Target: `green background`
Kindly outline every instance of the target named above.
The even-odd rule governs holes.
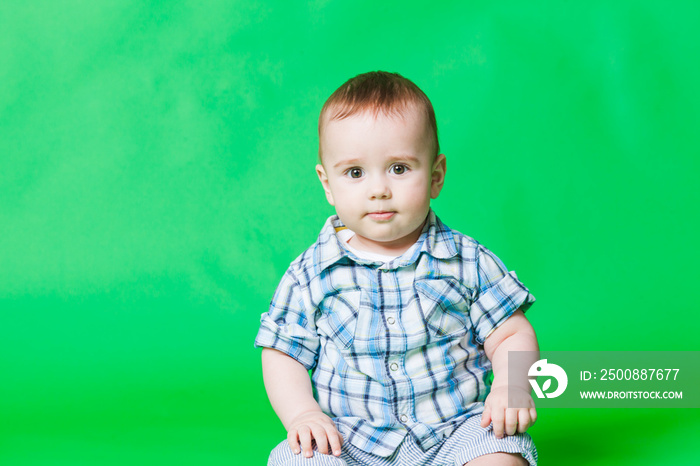
[[[278,281],[289,263],[314,240],[325,218],[333,213],[314,174],[317,112],[332,90],[357,73],[379,69],[399,72],[416,82],[432,99],[448,167],[446,186],[433,207],[448,225],[478,239],[514,269],[539,299],[528,315],[545,350],[697,350],[698,209],[700,74],[700,8],[696,2],[628,1],[545,2],[269,1],[7,1],[0,2],[0,464],[11,465],[265,464],[268,451],[286,435],[265,396],[254,335]],[[531,432],[538,445],[542,465],[645,464],[694,464],[698,452],[686,439],[699,428],[695,410],[550,410],[543,410]]]

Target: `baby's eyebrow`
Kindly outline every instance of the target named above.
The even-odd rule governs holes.
[[[348,159],[342,160],[333,165],[333,168],[337,168],[342,166],[355,165],[361,165],[362,160],[358,158],[353,158],[355,159]]]
[[[412,162],[410,163],[416,164],[420,163],[420,159],[417,157],[413,155],[407,154],[400,154],[402,155],[397,155],[390,158],[392,162],[399,161],[403,161]]]

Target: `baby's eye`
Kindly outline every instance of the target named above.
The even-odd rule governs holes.
[[[405,165],[401,164],[396,164],[391,167],[391,172],[397,175],[401,175],[407,172],[409,168]]]
[[[363,173],[362,169],[358,168],[350,168],[346,173],[352,178],[360,178],[363,174]]]

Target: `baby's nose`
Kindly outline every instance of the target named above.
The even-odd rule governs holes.
[[[391,192],[389,184],[384,177],[378,177],[373,180],[370,186],[370,190],[369,194],[371,199],[387,199],[391,197]]]

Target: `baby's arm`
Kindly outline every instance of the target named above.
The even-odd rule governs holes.
[[[319,452],[330,455],[328,446],[336,457],[341,453],[342,438],[331,419],[323,412],[314,398],[310,379],[306,368],[296,360],[281,352],[270,348],[264,348],[262,354],[263,377],[266,390],[273,408],[288,432],[288,441],[293,452],[298,454],[302,449],[306,457],[313,457],[312,439],[316,441]]]
[[[484,347],[487,356],[492,363],[494,378],[491,391],[485,401],[485,407],[482,417],[481,427],[486,427],[493,421],[493,430],[496,437],[501,439],[504,435],[512,435],[516,432],[524,432],[535,423],[537,416],[533,401],[530,394],[531,388],[527,379],[519,380],[508,380],[508,351],[538,351],[539,347],[534,330],[522,311],[518,310],[514,313],[485,340]],[[508,408],[508,395],[509,385],[511,390],[517,392],[519,397],[530,408]]]

